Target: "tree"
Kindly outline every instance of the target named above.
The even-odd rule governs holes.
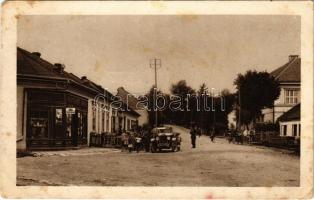
[[[260,72],[248,70],[244,75],[238,74],[237,78],[235,79],[234,84],[237,90],[237,99],[238,105],[241,109],[241,124],[247,125],[251,122],[255,123],[256,118],[260,113],[262,108],[269,107],[273,107],[273,102],[280,96],[280,91],[279,82],[267,72]]]
[[[182,106],[181,106],[183,110],[181,111],[172,111],[174,112],[172,116],[173,119],[175,123],[181,124],[184,125],[189,126],[192,121],[194,120],[193,118],[193,114],[192,110],[188,110],[185,108],[189,107],[189,108],[193,107],[194,104],[195,106],[195,100],[194,98],[190,98],[187,102],[188,95],[193,96],[191,95],[195,95],[195,90],[188,86],[185,80],[181,80],[176,83],[177,84],[172,84],[170,90],[173,96],[174,95],[181,97]]]
[[[146,95],[145,95],[148,100],[148,104],[147,106],[148,110],[148,114],[149,122],[150,126],[153,127],[155,126],[155,94],[155,88],[154,84]],[[160,111],[157,110],[157,119],[158,126],[161,123],[160,118]],[[157,90],[156,93],[157,95],[161,95],[163,93],[159,90]]]
[[[208,92],[208,88],[205,83],[202,83],[200,86],[198,92],[197,90],[197,94],[199,99],[199,104],[200,109],[199,112],[196,113],[197,119],[197,123],[199,127],[203,130],[205,130],[206,120],[207,122],[206,111],[204,109],[205,99],[204,99],[206,94],[207,96]]]

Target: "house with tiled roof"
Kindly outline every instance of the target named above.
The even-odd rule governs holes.
[[[112,129],[113,110],[110,104],[110,99],[113,95],[94,82],[90,80],[85,76],[80,78],[73,74],[65,71],[65,65],[57,63],[55,64],[50,63],[42,58],[40,53],[36,52],[31,53],[21,48],[17,48],[17,150],[72,148],[89,145],[89,136],[91,132],[99,133],[104,132],[108,132]],[[108,98],[103,98],[97,102],[93,101],[96,95],[103,94]],[[101,109],[106,106],[109,109]]]
[[[278,99],[274,102],[274,106],[271,108],[266,108],[262,110],[262,114],[261,119],[262,122],[271,123],[276,123],[279,117],[296,105],[300,103],[300,99],[301,77],[301,58],[297,55],[290,55],[287,63],[273,71],[269,74],[272,76],[279,82],[280,86],[280,95]]]
[[[135,120],[134,115],[125,115],[121,121],[122,125],[126,131],[127,130],[128,130],[133,126],[131,125],[137,123],[136,124],[141,126],[147,123],[148,123],[148,114],[147,110],[144,105],[141,104],[135,96],[131,94],[126,90],[122,87],[117,88],[117,92],[116,96],[120,97],[123,102],[129,107],[127,108],[133,110],[139,114],[139,115]]]
[[[285,137],[285,136],[289,136],[296,137],[297,138],[301,136],[301,132],[300,113],[300,108],[301,104],[297,104],[297,105],[293,107],[278,118],[280,129],[280,136]]]

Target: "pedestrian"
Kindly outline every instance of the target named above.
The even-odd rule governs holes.
[[[141,146],[142,140],[141,134],[136,134],[135,141],[135,149],[138,154],[139,152],[139,151],[142,145]]]
[[[210,138],[212,143],[213,142],[214,144],[215,134],[215,129],[213,128],[211,132]]]
[[[122,147],[122,152],[125,148],[126,151],[128,147],[128,137],[126,132],[124,130],[121,135]]]
[[[200,138],[201,137],[202,131],[200,127],[198,127],[197,130],[197,134]]]
[[[132,152],[134,148],[135,140],[134,133],[130,132],[132,133],[129,133],[128,142],[128,149],[130,153]]]
[[[196,148],[196,128],[195,130],[194,126],[192,126],[190,131],[191,137],[192,148]]]
[[[249,130],[247,129],[246,128],[243,132],[242,138],[244,139],[242,139],[243,141],[244,142],[248,143]]]

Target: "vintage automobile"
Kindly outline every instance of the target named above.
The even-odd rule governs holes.
[[[176,151],[180,151],[181,139],[181,138],[179,133],[175,133],[173,132],[171,127],[157,127],[152,130],[152,136],[150,142],[150,149],[152,153],[166,149],[170,150],[174,152]]]

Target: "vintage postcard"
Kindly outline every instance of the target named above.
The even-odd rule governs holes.
[[[79,198],[142,199],[305,199],[312,198],[313,192],[313,3],[309,1],[281,2],[227,2],[185,1],[181,2],[75,1],[7,1],[2,4],[1,63],[1,85],[0,193],[3,198]]]

